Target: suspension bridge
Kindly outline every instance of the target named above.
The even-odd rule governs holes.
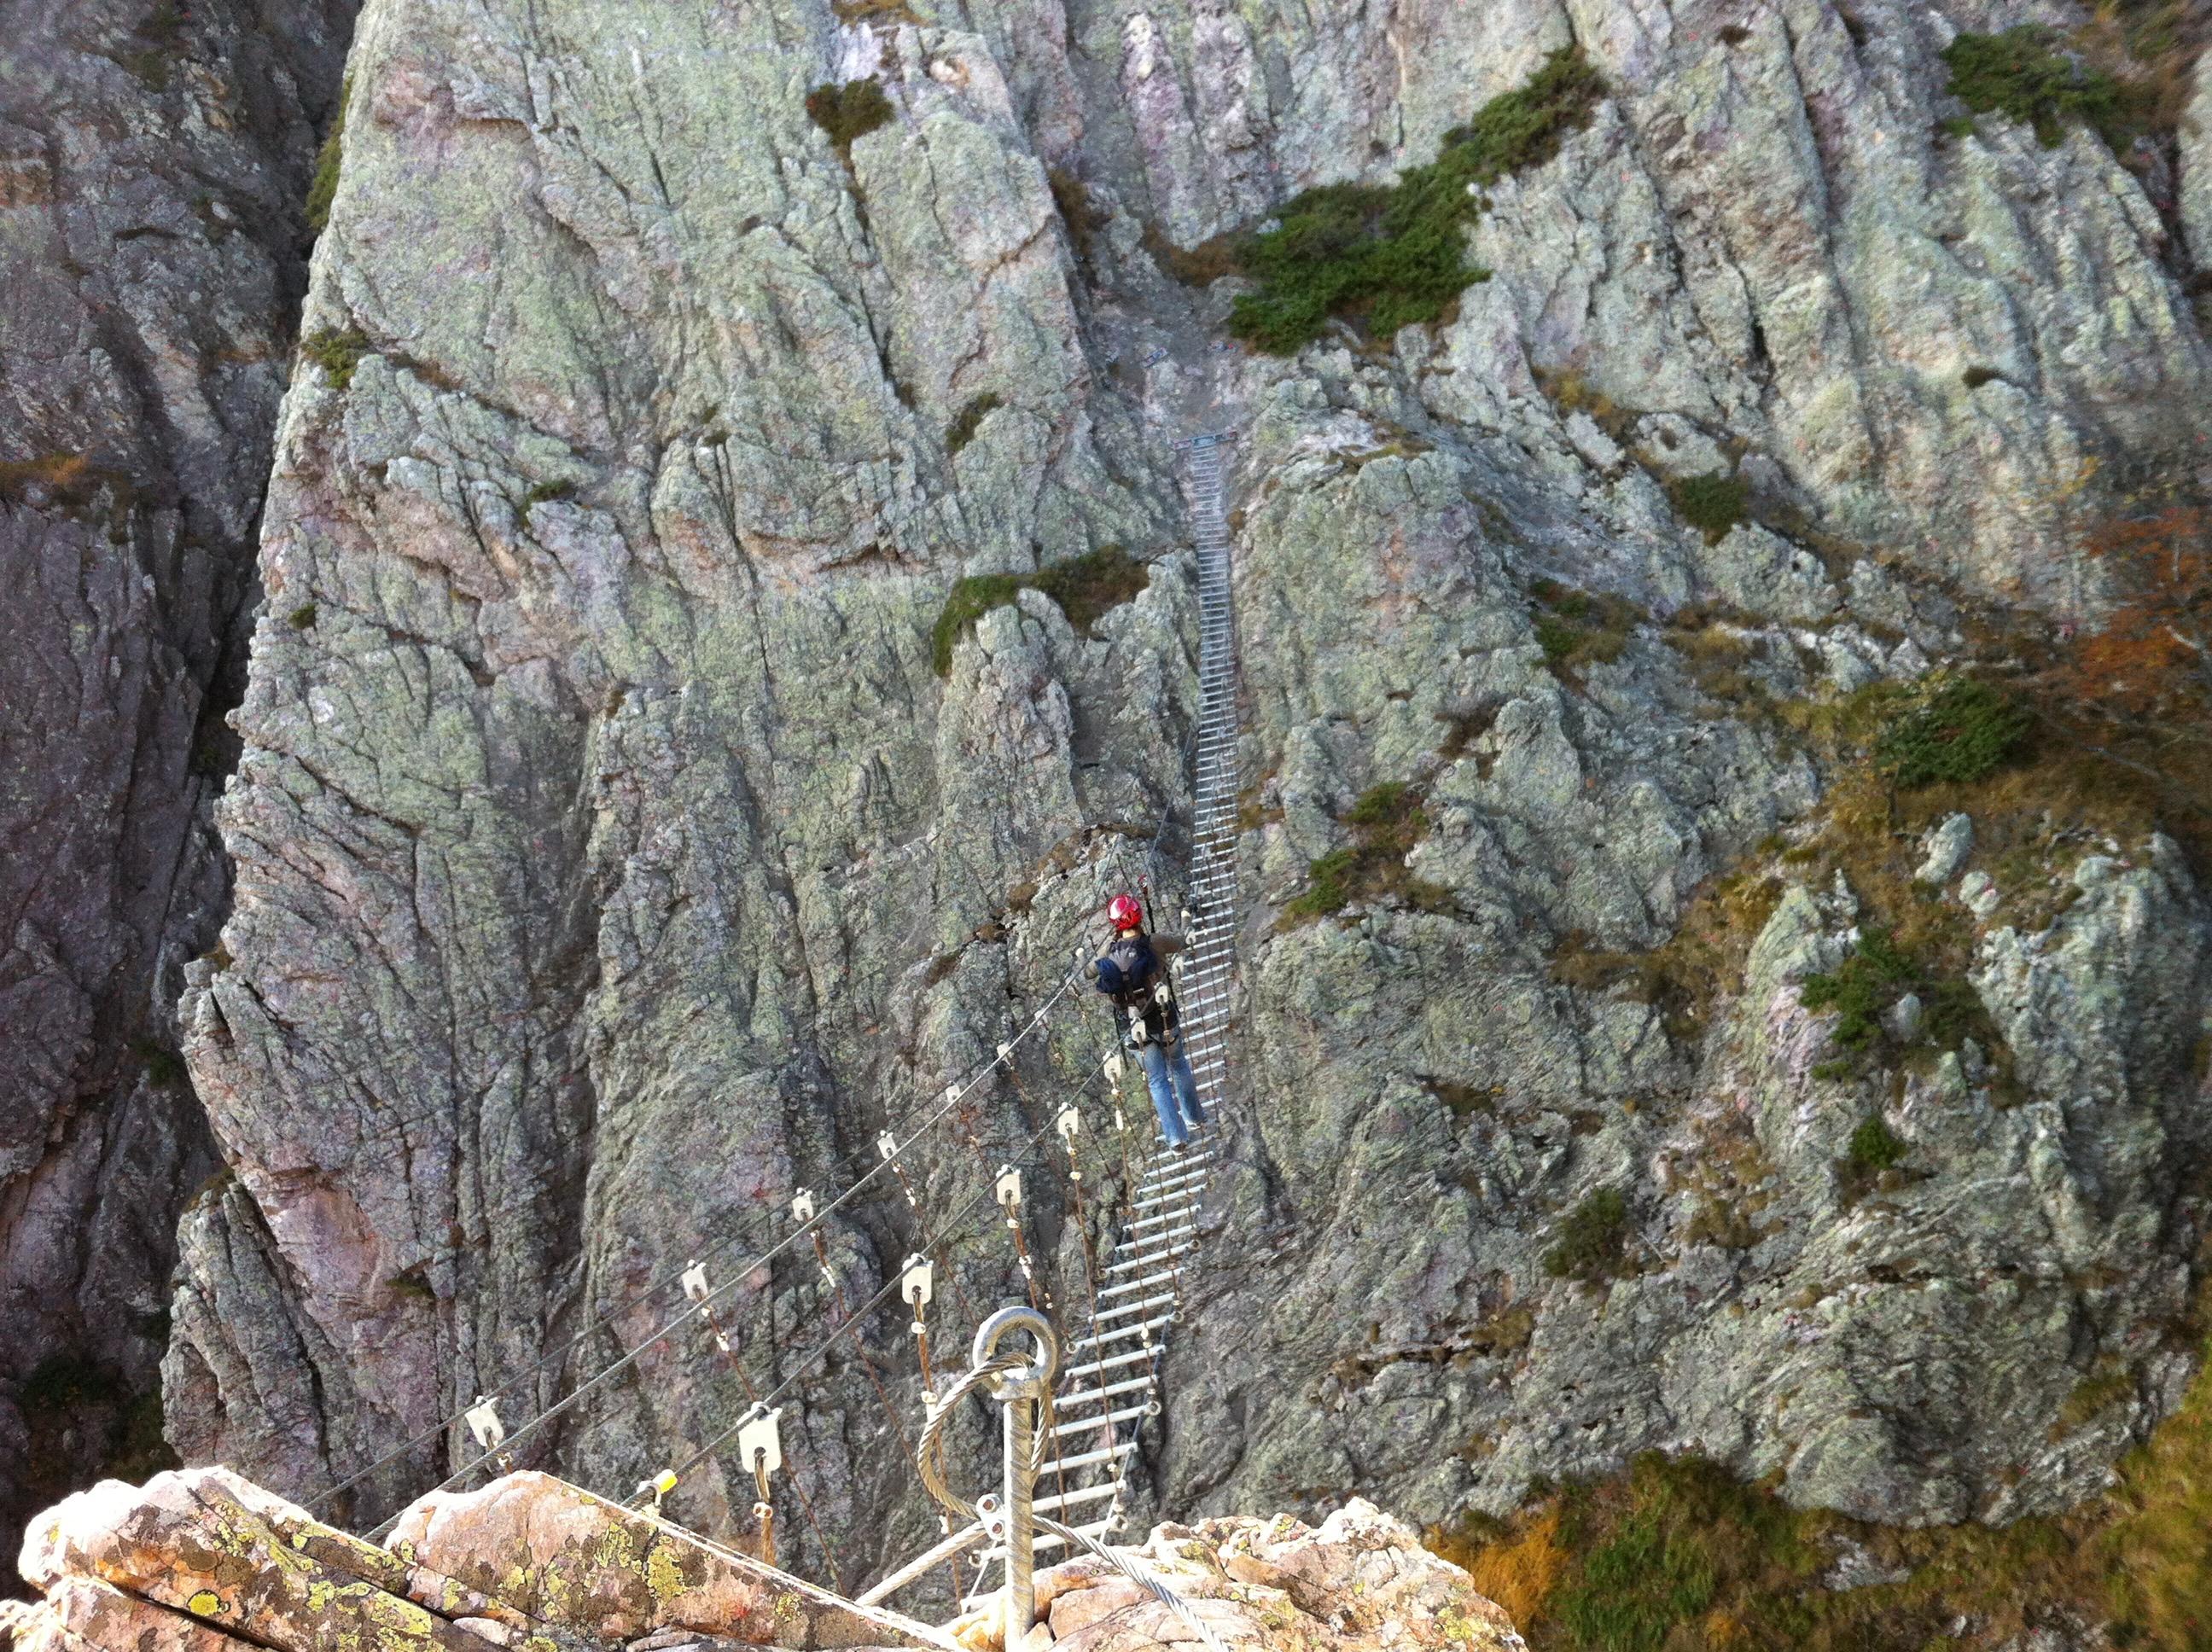
[[[1012,1623],[1027,1611],[1033,1558],[1075,1546],[1141,1577],[1140,1570],[1105,1546],[1127,1516],[1145,1428],[1163,1415],[1168,1336],[1182,1318],[1187,1267],[1202,1242],[1200,1208],[1219,1160],[1236,999],[1238,655],[1224,493],[1230,435],[1217,433],[1179,442],[1195,549],[1200,634],[1185,941],[1170,966],[1185,1049],[1211,1128],[1181,1151],[1152,1144],[1142,1078],[1116,1049],[1094,1057],[1082,1086],[991,1168],[968,1200],[933,1223],[911,1169],[917,1149],[962,1120],[999,1076],[1023,1090],[1017,1060],[1083,989],[1091,947],[1064,953],[1072,965],[1024,1023],[965,1075],[825,1170],[823,1187],[793,1190],[780,1237],[733,1234],[638,1291],[589,1315],[580,1328],[501,1385],[343,1479],[310,1503],[320,1512],[464,1426],[475,1447],[434,1490],[447,1491],[514,1466],[526,1442],[545,1448],[554,1425],[677,1339],[705,1338],[747,1399],[744,1414],[619,1499],[652,1512],[692,1473],[735,1456],[756,1497],[750,1549],[776,1564],[778,1491],[787,1483],[839,1594],[850,1583],[796,1462],[787,1463],[781,1415],[843,1346],[866,1376],[910,1465],[945,1510],[940,1540],[851,1598],[865,1607],[886,1602],[948,1569],[951,1599],[966,1608],[1003,1599]],[[1005,1233],[1030,1301],[987,1319],[969,1369],[956,1376],[932,1356],[932,1309],[942,1284],[973,1318],[951,1261],[962,1241],[984,1242]],[[807,1349],[779,1351],[769,1381],[748,1366],[741,1310],[766,1278],[773,1327],[775,1266],[812,1259],[826,1333]],[[919,1247],[865,1299],[853,1301],[824,1239],[830,1222],[863,1200],[887,1198],[905,1205]],[[1007,1407],[1006,1496],[969,1503],[946,1484],[944,1430],[959,1400],[994,1387]],[[925,1409],[919,1448],[908,1434],[865,1332],[896,1301],[908,1312]],[[1026,1234],[1041,1182],[1057,1177],[1061,1206],[1081,1252],[1080,1278],[1061,1269],[1056,1302]],[[659,1302],[657,1328],[510,1427],[501,1412],[543,1399],[579,1351]],[[997,1339],[1009,1329],[1028,1329],[1043,1355],[994,1357]],[[1120,1182],[1121,1198],[1109,1213],[1085,1206],[1086,1153],[1091,1187]]]

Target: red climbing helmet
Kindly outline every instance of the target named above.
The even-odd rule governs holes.
[[[1145,914],[1139,902],[1130,895],[1124,893],[1115,896],[1107,908],[1109,923],[1118,933],[1142,929]]]

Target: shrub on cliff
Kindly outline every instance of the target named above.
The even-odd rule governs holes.
[[[1876,762],[1898,786],[1912,788],[1942,782],[1970,783],[1985,779],[2016,755],[2029,729],[2030,717],[2008,694],[1974,678],[1960,677],[1943,679],[1913,708],[1885,728],[1876,743]]]
[[[851,145],[860,137],[889,123],[893,118],[894,108],[878,79],[872,76],[860,81],[819,85],[808,94],[805,106],[808,116],[827,134],[836,150],[849,166]]]
[[[2062,141],[2066,123],[2076,118],[2087,120],[2111,139],[2122,114],[2124,101],[2119,84],[2110,76],[2055,49],[2060,38],[2049,27],[2023,23],[1996,34],[1961,32],[1941,54],[1950,70],[1948,90],[1977,113],[1996,113],[2031,125],[2045,148],[2057,147]]]
[[[1526,86],[1490,101],[1468,124],[1448,133],[1436,161],[1405,171],[1392,188],[1340,184],[1309,190],[1284,205],[1276,228],[1246,239],[1237,253],[1238,266],[1262,282],[1261,291],[1238,298],[1229,325],[1236,335],[1269,354],[1289,354],[1320,335],[1331,315],[1360,315],[1380,334],[1437,318],[1464,288],[1488,276],[1464,258],[1464,226],[1480,208],[1480,187],[1555,155],[1566,133],[1586,125],[1604,90],[1602,80],[1575,46],[1553,53]]]
[[[326,227],[342,170],[345,118],[353,83],[349,75],[343,82],[336,108],[331,114],[330,128],[320,149],[304,209],[305,220],[310,230],[319,235]]]
[[[1594,1284],[1619,1275],[1626,1270],[1628,1214],[1624,1196],[1616,1189],[1606,1187],[1591,1193],[1562,1220],[1555,1230],[1553,1244],[1542,1259],[1547,1274]]]

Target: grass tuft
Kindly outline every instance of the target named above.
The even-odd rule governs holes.
[[[947,428],[945,442],[948,456],[956,456],[970,443],[988,415],[1005,404],[1001,398],[994,392],[986,392],[973,398],[965,404]]]
[[[1547,580],[1537,580],[1530,590],[1542,610],[1534,618],[1534,635],[1545,654],[1547,665],[1564,681],[1578,686],[1583,669],[1593,664],[1611,662],[1620,656],[1637,626],[1648,617],[1642,608],[1613,593],[1590,593]]]
[[[332,114],[330,127],[319,150],[303,211],[309,231],[319,235],[326,228],[343,167],[345,119],[354,82],[349,75],[343,82],[337,104]]]
[[[1060,167],[1048,167],[1048,179],[1050,191],[1079,263],[1089,264],[1096,236],[1109,220],[1110,215],[1096,205],[1089,188],[1081,179]]]
[[[1604,92],[1603,82],[1577,47],[1553,52],[1526,86],[1490,101],[1467,125],[1447,134],[1436,161],[1404,171],[1394,187],[1330,184],[1305,191],[1283,206],[1276,228],[1245,239],[1237,249],[1237,264],[1262,287],[1236,300],[1230,325],[1236,336],[1268,353],[1286,355],[1320,336],[1332,316],[1362,318],[1378,336],[1439,318],[1466,287],[1488,276],[1465,258],[1464,228],[1480,209],[1480,187],[1555,156],[1567,132],[1585,126]]]
[[[1357,901],[1379,902],[1394,899],[1413,910],[1440,913],[1456,909],[1450,890],[1409,874],[1405,859],[1426,834],[1428,823],[1419,791],[1404,782],[1382,782],[1363,793],[1342,817],[1356,840],[1352,846],[1331,851],[1309,863],[1306,889],[1284,906],[1277,927],[1285,929],[1337,914]]]

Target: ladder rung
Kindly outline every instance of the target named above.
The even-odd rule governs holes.
[[[1084,1503],[1110,1498],[1119,1492],[1121,1485],[1117,1478],[1096,1485],[1036,1499],[1032,1506],[1036,1512],[1051,1513]]]
[[[1065,1412],[1072,1406],[1104,1401],[1117,1394],[1148,1389],[1155,1386],[1154,1376],[1149,1372],[1142,1376],[1072,1394],[1055,1397],[1054,1405],[1056,1412]]]
[[[1121,1285],[1103,1288],[1097,1293],[1102,1299],[1176,1281],[1178,1276],[1175,1270],[1167,1270],[1156,1274]]]
[[[1169,1292],[1146,1298],[1138,1303],[1102,1311],[1094,1316],[1094,1324],[1147,1312],[1153,1308],[1160,1306],[1174,1306],[1178,1299],[1174,1293]]]
[[[1140,1194],[1150,1193],[1164,1193],[1183,1183],[1200,1179],[1212,1163],[1211,1157],[1194,1160],[1187,1154],[1179,1163],[1190,1165],[1189,1169],[1170,1175],[1152,1177],[1139,1184],[1138,1191]]]
[[[1069,1345],[1070,1351],[1123,1339],[1162,1328],[1170,1323],[1170,1315],[1162,1315],[1148,1321],[1141,1321],[1110,1332],[1085,1336]]]
[[[1170,1257],[1179,1255],[1195,1248],[1194,1243],[1188,1242],[1144,1256],[1133,1258],[1128,1261],[1110,1264],[1108,1272],[1123,1272],[1150,1266]]]
[[[1142,1418],[1150,1413],[1152,1405],[1149,1401],[1144,1404],[1109,1412],[1098,1418],[1056,1425],[1050,1436],[1055,1438],[1115,1425],[1123,1421]]]
[[[1189,1190],[1180,1189],[1136,1201],[1132,1206],[1132,1209],[1141,1210],[1154,1208],[1194,1196]]]
[[[1131,1365],[1148,1363],[1156,1358],[1161,1351],[1158,1344],[1131,1353],[1109,1357],[1070,1368],[1062,1373],[1063,1381],[1085,1376],[1101,1374],[1109,1370],[1119,1370]]]
[[[1127,1231],[1132,1233],[1146,1229],[1172,1225],[1189,1212],[1186,1208],[1163,1215],[1133,1220],[1127,1224]],[[1188,1200],[1197,1196],[1196,1189],[1183,1189],[1158,1202],[1165,1203],[1182,1202],[1188,1206]]]
[[[1188,1223],[1182,1226],[1135,1238],[1126,1238],[1120,1242],[1113,1254],[1117,1255],[1164,1244],[1171,1246],[1173,1241],[1195,1235],[1198,1230],[1197,1224]]]
[[[1133,1440],[1077,1455],[1053,1460],[1049,1467],[1056,1472],[1065,1473],[1115,1461],[1132,1454],[1138,1449],[1137,1442]]]
[[[1107,1534],[1115,1522],[1110,1518],[1073,1528],[1084,1535],[1097,1538]],[[999,1597],[995,1591],[966,1597],[962,1604],[963,1611],[994,1602]],[[1061,1546],[1066,1541],[1055,1534],[1039,1534],[1033,1540],[1032,1550]],[[1006,1552],[1003,1546],[994,1546],[980,1556],[980,1564],[986,1566],[1005,1558]]]

